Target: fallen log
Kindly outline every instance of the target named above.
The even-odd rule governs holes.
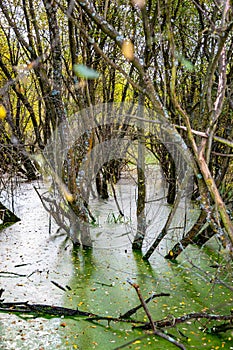
[[[81,311],[77,309],[72,309],[64,307],[52,305],[40,304],[31,304],[26,301],[27,302],[0,302],[0,312],[5,312],[21,314],[33,314],[36,316],[43,316],[50,315],[55,317],[56,316],[62,316],[66,317],[73,316],[87,316],[85,317],[97,316],[97,315],[87,312]]]

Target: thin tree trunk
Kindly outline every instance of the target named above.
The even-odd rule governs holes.
[[[146,227],[145,204],[146,199],[145,166],[145,146],[144,123],[140,119],[138,129],[138,148],[137,171],[137,186],[138,190],[137,201],[137,232],[134,239],[132,246],[133,250],[141,250],[143,242],[146,232]],[[141,118],[143,116],[144,100],[144,96],[140,95],[139,100],[138,112]]]
[[[176,197],[175,202],[172,209],[169,214],[166,222],[162,230],[155,240],[151,247],[149,249],[143,257],[144,260],[148,260],[160,243],[165,236],[167,235],[168,231],[169,228],[175,215],[179,205],[182,197],[182,193],[186,186],[187,185],[188,177],[189,174],[187,174],[181,186],[181,188]]]
[[[189,244],[193,243],[193,240],[196,236],[202,227],[205,223],[207,215],[205,211],[203,210],[202,210],[198,219],[194,226],[191,229],[185,236],[184,238],[183,238],[176,244],[174,246],[165,257],[166,259],[175,260]]]

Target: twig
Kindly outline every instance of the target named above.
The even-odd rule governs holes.
[[[27,274],[27,278],[30,278],[33,274],[38,273],[42,274],[40,273],[44,272],[38,269],[37,269],[35,270],[28,275]]]
[[[128,278],[128,283],[134,287],[136,291],[143,308],[149,320],[149,322],[154,334],[172,343],[182,350],[186,350],[185,346],[182,344],[178,342],[170,336],[165,334],[156,328],[155,324],[150,313],[144,300],[141,293],[140,288],[138,284],[134,283],[129,279]]]
[[[221,153],[212,151],[211,153],[215,155],[217,155],[223,157],[233,157],[233,154],[232,153],[228,154]]]
[[[117,198],[116,193],[113,182],[112,183],[112,179],[110,182],[113,193],[114,199],[118,210],[120,215],[122,216],[120,217],[124,217],[124,214],[121,209]]]
[[[154,334],[159,336],[164,339],[175,345],[179,348],[183,350],[186,350],[185,346],[182,344],[178,342],[170,336],[165,334],[162,332],[156,329],[155,328]]]
[[[192,319],[196,320],[197,319],[206,319],[214,321],[214,320],[219,321],[227,321],[232,324],[233,318],[233,314],[227,315],[221,315],[204,313],[200,313],[196,312],[198,313],[190,313],[176,318],[174,317],[169,318],[171,319],[166,318],[161,320],[155,321],[155,325],[157,328],[172,327],[179,324],[184,323],[191,320]],[[140,327],[142,329],[148,330],[152,327],[150,327],[150,323],[147,323],[147,324]],[[137,326],[133,327],[137,329]]]
[[[233,325],[229,324],[223,324],[221,325],[217,325],[210,328],[209,331],[212,334],[218,334],[223,332],[224,333],[229,330],[232,330],[233,329]]]
[[[218,136],[214,136],[213,139],[218,142],[222,143],[232,148],[233,148],[233,142],[230,140],[228,140]],[[208,137],[207,133],[198,131],[191,129],[191,132],[195,135],[205,138],[209,138]],[[174,125],[176,128],[181,129],[187,131],[187,127],[186,126]]]
[[[58,283],[54,281],[51,281],[52,285],[53,284],[60,289],[64,291],[67,291],[65,287],[62,286]]]
[[[134,283],[129,279],[127,279],[127,282],[132,286],[133,286],[136,291],[137,294],[144,310],[149,320],[151,327],[154,330],[152,331],[156,331],[155,325],[149,311],[145,302],[141,294],[140,288],[138,284]]]
[[[116,322],[120,322],[138,324],[143,325],[142,328],[145,324],[145,322],[144,321],[140,321],[131,319],[124,319],[120,317],[105,316],[93,315],[95,316],[91,316],[87,318],[86,317],[86,321],[95,321],[106,320],[108,323],[108,325],[111,321]],[[140,329],[140,326],[139,327]]]
[[[233,287],[229,285],[229,284],[222,280],[217,278],[215,278],[210,282],[215,283],[217,283],[222,285],[229,289],[229,290],[233,291]]]
[[[23,264],[18,264],[13,267],[17,267],[15,268],[20,267],[21,267],[29,265],[32,265],[32,263],[21,263]]]
[[[4,271],[0,271],[0,276],[1,274],[8,275],[10,276],[4,276],[7,277],[27,277],[27,275],[23,274],[13,273],[15,272]]]
[[[104,286],[109,287],[113,287],[113,284],[108,284],[101,282],[96,282],[98,281],[94,282],[94,283]]]
[[[142,304],[139,305],[131,309],[124,314],[119,317],[123,318],[128,318],[138,311],[141,307],[142,309]],[[154,294],[147,299],[146,298],[145,303],[149,303],[152,300],[157,297],[166,296],[170,296],[170,294],[168,293],[161,293],[157,294]]]

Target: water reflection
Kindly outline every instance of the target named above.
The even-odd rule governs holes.
[[[162,297],[151,301],[148,307],[155,320],[170,314],[176,316],[192,310],[199,310],[208,302],[207,298],[211,286],[197,276],[192,274],[192,269],[188,265],[176,267],[163,258],[167,248],[166,244],[160,246],[148,263],[144,262],[140,253],[131,253],[131,235],[127,233],[131,223],[114,223],[106,219],[108,215],[106,209],[115,210],[114,201],[105,203],[93,202],[92,207],[105,215],[98,227],[93,227],[92,234],[94,242],[94,248],[86,251],[78,250],[72,251],[72,244],[59,235],[49,236],[48,227],[48,218],[34,192],[32,185],[26,184],[23,193],[18,196],[18,208],[22,221],[1,232],[0,242],[1,254],[0,271],[13,271],[28,275],[37,269],[43,273],[34,273],[30,278],[22,277],[11,279],[1,276],[1,285],[6,291],[4,295],[6,301],[29,301],[35,303],[39,302],[64,306],[82,310],[105,316],[117,316],[140,304],[134,288],[127,283],[127,277],[139,284],[144,298],[150,296],[152,292],[157,293],[163,292],[170,293],[171,297]],[[0,314],[0,324],[1,350],[29,349],[34,350],[41,348],[52,350],[59,349],[115,349],[118,344],[123,344],[139,335],[139,331],[132,331],[130,324],[111,323],[109,327],[106,321],[91,323],[78,318],[73,320],[58,318],[48,320],[42,319],[34,319],[26,321],[12,315]],[[134,192],[130,186],[122,183],[121,187],[123,208],[127,214],[133,213],[131,201]],[[207,305],[212,307],[214,302],[223,303],[230,299],[229,293],[216,286],[214,297]],[[187,249],[188,256],[186,260],[193,258],[196,262],[201,253],[197,250]],[[210,264],[208,255],[203,251],[203,259],[198,261],[207,270]],[[150,339],[140,344],[147,349],[155,349],[155,344]],[[197,330],[194,341],[194,347],[201,348],[201,337]],[[70,287],[65,293],[50,282],[55,281],[64,286]],[[133,317],[140,319],[144,318],[144,310],[139,310]],[[159,212],[161,221],[166,217],[167,213],[165,209]],[[155,235],[155,229],[159,232],[159,226],[156,222],[151,232]],[[155,215],[156,207],[150,208],[151,218]],[[167,344],[159,343],[158,348],[168,348]],[[28,263],[28,265],[15,268],[22,263]],[[193,337],[192,332],[187,330],[188,336]],[[168,243],[172,243],[172,231]],[[192,214],[190,212],[190,226]],[[55,226],[52,233],[56,233]],[[213,340],[209,334],[208,339]],[[174,223],[177,227],[179,222]]]

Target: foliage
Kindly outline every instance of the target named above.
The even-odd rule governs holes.
[[[1,104],[3,111],[0,125],[4,135],[1,139],[1,157],[10,171],[9,158],[16,154],[21,168],[30,180],[36,177],[35,166],[28,155],[44,148],[51,140],[51,136],[58,126],[79,111],[101,103],[133,101],[151,108],[160,122],[166,125],[172,140],[176,139],[183,144],[183,153],[187,152],[187,145],[193,156],[192,165],[196,178],[196,195],[200,200],[202,215],[197,225],[187,235],[185,244],[193,240],[207,220],[212,232],[223,232],[225,245],[233,248],[233,225],[226,206],[231,206],[232,192],[227,180],[232,178],[232,81],[233,9],[230,0],[205,2],[170,0],[163,2],[159,0],[143,2],[119,0],[115,2],[103,1],[23,0],[0,3],[1,26],[1,50],[0,54]],[[121,133],[122,124],[109,128],[88,130],[74,147],[65,161],[64,180],[74,200],[69,202],[69,207],[88,221],[88,197],[83,209],[80,200],[80,189],[76,182],[78,171],[86,155],[95,145]],[[171,188],[169,202],[175,203],[178,185],[170,150],[164,150],[152,135],[146,139],[146,145],[159,159]],[[108,198],[107,185],[113,180],[113,168],[121,169],[121,164],[105,164],[97,175],[100,196]],[[135,128],[125,130],[126,137],[137,137]]]

